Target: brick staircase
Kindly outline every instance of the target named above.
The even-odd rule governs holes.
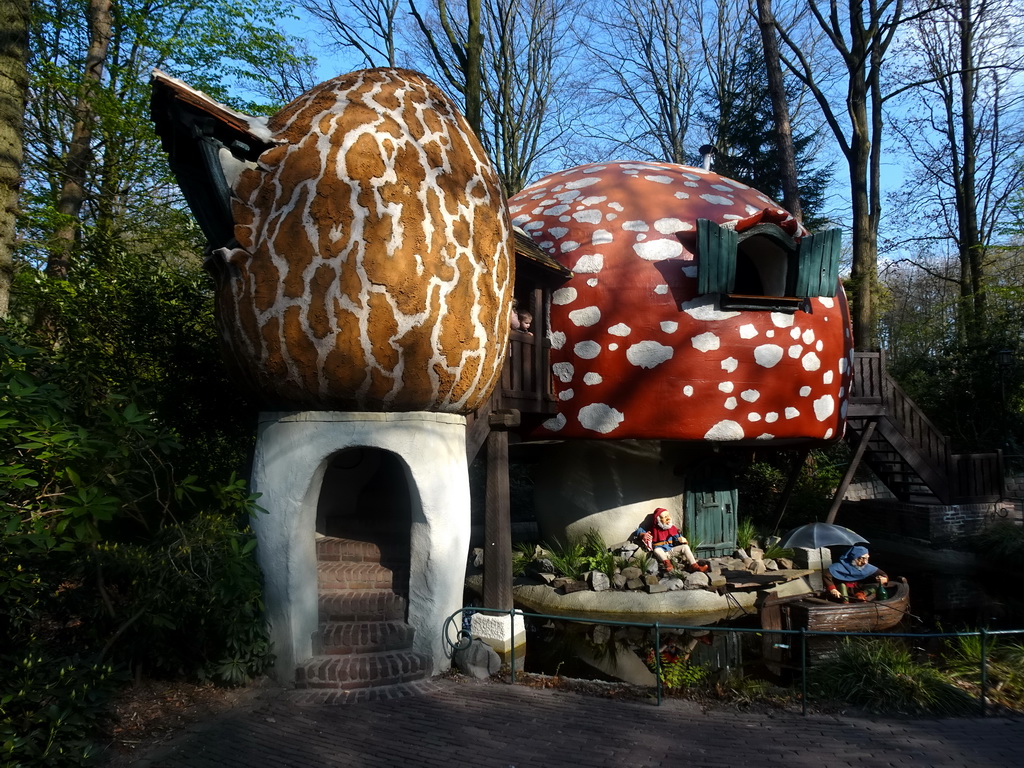
[[[429,677],[430,658],[412,650],[414,629],[405,622],[408,590],[408,567],[399,555],[409,549],[397,541],[382,545],[380,537],[360,536],[362,540],[324,536],[317,541],[319,626],[313,642],[314,656],[299,664],[296,671],[296,687],[302,689],[322,689],[348,693],[373,688],[401,687]]]

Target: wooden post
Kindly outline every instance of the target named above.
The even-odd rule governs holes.
[[[509,611],[513,607],[512,590],[512,554],[508,457],[508,429],[519,425],[520,415],[517,410],[492,412],[489,416],[491,430],[486,441],[487,461],[484,565],[484,607]]]
[[[826,520],[827,524],[834,524],[835,519],[839,508],[855,472],[859,465],[869,442],[877,425],[877,420],[870,420],[858,444],[853,458],[836,492]]]

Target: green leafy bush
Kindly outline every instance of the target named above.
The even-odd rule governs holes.
[[[953,715],[964,714],[976,707],[974,699],[929,664],[917,661],[906,647],[890,639],[874,638],[848,638],[841,645],[835,659],[814,669],[811,680],[816,696],[861,707],[875,713]]]

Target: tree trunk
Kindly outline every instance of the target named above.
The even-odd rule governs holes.
[[[75,123],[65,163],[64,180],[57,210],[61,223],[55,234],[46,269],[47,276],[59,279],[67,278],[71,256],[80,228],[80,215],[85,196],[85,186],[93,159],[92,144],[93,128],[96,118],[94,99],[95,90],[102,78],[111,37],[111,0],[89,0],[88,16],[89,28],[89,47],[75,111]]]
[[[781,179],[783,192],[783,206],[799,221],[803,219],[799,196],[795,155],[792,137],[792,129],[786,96],[774,18],[770,0],[757,0],[758,20],[764,53],[769,90],[774,114],[776,144],[779,154]]]
[[[28,81],[26,65],[28,50],[28,34],[30,11],[30,0],[9,0],[0,5],[0,67],[0,146],[5,147],[0,153],[0,319],[8,317],[10,288],[13,277],[13,254],[16,238],[16,222],[23,158],[23,129]]]
[[[960,64],[962,131],[962,173],[957,190],[960,234],[959,255],[962,263],[967,265],[968,281],[964,287],[969,290],[969,315],[965,318],[968,342],[974,345],[980,341],[987,311],[984,272],[984,250],[979,231],[977,205],[976,129],[974,112],[976,67],[974,59],[974,37],[975,29],[972,0],[960,0]]]

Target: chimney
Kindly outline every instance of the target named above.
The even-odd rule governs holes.
[[[716,151],[714,147],[709,144],[705,144],[698,149],[702,159],[702,168],[706,171],[710,171],[712,160]]]

